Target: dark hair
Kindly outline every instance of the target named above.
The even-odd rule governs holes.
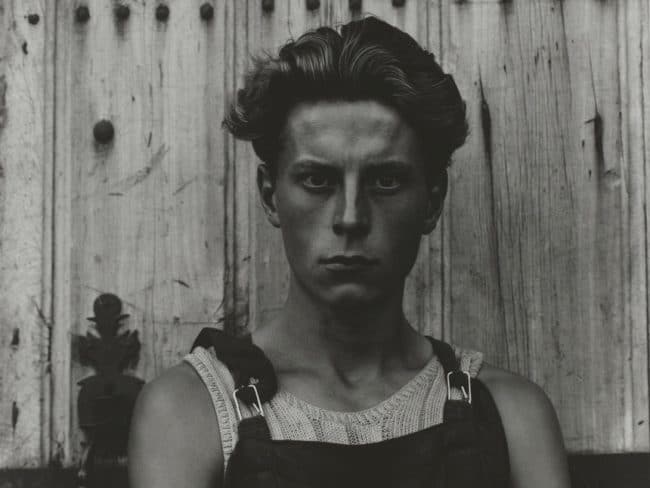
[[[371,16],[340,26],[340,34],[332,27],[320,27],[286,43],[280,50],[277,57],[269,55],[253,59],[253,67],[246,76],[244,87],[238,91],[236,98],[222,124],[237,138],[251,141],[258,157],[267,164],[274,178],[288,111],[297,104],[304,101],[337,100],[376,100],[396,109],[416,132],[426,154],[431,156],[431,163],[426,171],[429,183],[445,177],[452,153],[465,142],[468,132],[465,111],[465,105],[451,76],[443,72],[432,53],[425,50],[408,34],[375,17]]]

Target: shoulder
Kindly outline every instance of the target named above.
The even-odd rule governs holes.
[[[130,485],[135,488],[184,486],[205,487],[220,486],[223,467],[223,457],[218,425],[209,394],[198,375],[189,364],[183,362],[166,370],[159,376],[144,386],[137,399],[131,423],[128,452]]]
[[[510,460],[513,487],[569,487],[569,482],[565,449],[555,409],[544,390],[533,382],[522,376],[483,362],[478,377],[491,393],[500,415],[506,436]]]
[[[503,408],[509,410],[517,405],[520,409],[523,403],[535,410],[535,415],[547,415],[554,411],[549,399],[543,389],[536,384],[525,377],[509,371],[484,362],[478,374],[477,378],[482,381],[489,390],[497,403],[499,409]]]

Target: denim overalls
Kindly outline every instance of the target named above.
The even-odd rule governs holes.
[[[312,441],[272,440],[262,410],[262,403],[269,400],[277,390],[277,383],[271,363],[261,350],[251,342],[250,335],[237,339],[215,328],[204,328],[191,346],[214,347],[217,356],[229,369],[235,381],[234,403],[239,413],[239,400],[254,407],[258,415],[240,420],[238,427],[239,438],[226,468],[224,488],[345,488],[349,487],[392,488],[433,488],[508,487],[510,469],[505,435],[499,414],[491,395],[483,383],[460,370],[453,349],[447,344],[427,336],[444,369],[448,387],[448,395],[444,408],[443,422],[420,431],[376,443],[351,445]],[[463,399],[450,399],[451,388],[461,388]]]

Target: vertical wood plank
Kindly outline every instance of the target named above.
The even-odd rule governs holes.
[[[50,318],[48,293],[49,289],[47,207],[50,197],[48,169],[51,163],[50,115],[52,108],[49,89],[52,83],[51,58],[53,7],[49,3],[35,0],[24,1],[0,0],[0,329],[0,409],[2,413],[0,425],[0,467],[32,467],[41,465],[47,458],[49,402],[48,397],[48,347]]]
[[[58,17],[58,128],[57,150],[55,307],[57,356],[56,385],[60,389],[54,406],[57,437],[65,464],[77,459],[85,441],[78,428],[76,409],[77,381],[95,372],[78,364],[74,335],[88,333],[93,301],[102,292],[113,292],[123,299],[127,328],[139,330],[142,347],[136,374],[147,381],[180,360],[201,328],[223,322],[224,219],[224,147],[220,124],[223,107],[223,73],[226,17],[224,2],[215,2],[215,15],[210,22],[200,19],[198,2],[170,2],[170,17],[165,21],[155,19],[156,4],[129,1],[130,17],[121,23],[115,19],[112,3],[95,0],[87,3],[92,16],[86,24],[75,23],[73,7],[65,2]],[[93,139],[93,127],[101,119],[111,120],[116,132],[113,141],[103,145]]]
[[[70,463],[70,439],[71,381],[71,317],[75,316],[71,308],[71,212],[72,202],[70,197],[72,193],[69,162],[72,158],[70,147],[72,136],[71,124],[72,120],[72,105],[70,101],[71,87],[66,85],[70,82],[70,65],[72,58],[68,45],[74,32],[72,3],[58,3],[56,11],[56,21],[55,36],[57,40],[55,54],[55,106],[54,125],[56,132],[54,143],[53,178],[53,212],[52,253],[53,261],[51,359],[51,401],[50,456],[53,463],[57,465]]]
[[[455,161],[449,172],[449,190],[444,217],[444,272],[445,330],[445,339],[467,346],[489,351],[491,357],[505,358],[503,331],[499,329],[503,323],[503,314],[499,306],[497,273],[493,238],[490,232],[493,225],[494,213],[486,203],[491,201],[487,164],[480,142],[480,115],[476,103],[478,85],[477,61],[482,60],[485,53],[479,50],[487,50],[485,37],[490,36],[490,42],[499,45],[498,34],[502,29],[494,15],[488,17],[481,13],[472,14],[479,6],[452,6],[442,1],[441,10],[442,49],[445,69],[451,72],[467,105],[471,135],[465,145],[456,152]],[[457,321],[468,326],[474,335],[469,341],[457,331]]]
[[[254,318],[254,307],[250,306],[250,277],[252,273],[250,244],[253,222],[250,215],[255,193],[255,176],[250,163],[253,152],[249,145],[236,140],[224,130],[224,176],[225,191],[224,195],[225,213],[224,225],[225,243],[224,307],[225,313],[223,327],[235,335],[245,333],[249,324]],[[222,120],[231,102],[235,100],[239,81],[244,75],[248,66],[248,55],[249,9],[261,10],[261,2],[234,2],[227,5],[226,11],[228,16],[224,73],[225,103]]]
[[[559,412],[567,446],[574,452],[603,452],[641,450],[648,448],[647,314],[646,239],[643,136],[620,124],[622,119],[641,121],[641,111],[620,101],[627,84],[640,95],[643,79],[637,69],[644,52],[634,42],[632,70],[622,66],[616,46],[630,46],[629,27],[620,15],[647,11],[647,2],[636,6],[587,1],[577,2],[468,2],[444,5],[446,65],[454,67],[461,90],[469,100],[472,138],[460,152],[451,180],[450,243],[445,259],[449,261],[449,311],[453,341],[485,350],[489,360],[525,375],[540,384],[549,394]],[[621,150],[624,137],[629,145],[627,156]]]
[[[629,259],[627,265],[629,271],[626,282],[626,299],[631,304],[626,310],[625,322],[630,324],[630,350],[625,352],[618,360],[629,363],[628,370],[622,379],[626,382],[624,402],[626,408],[617,445],[609,441],[606,447],[610,450],[628,451],[632,449],[648,451],[650,447],[650,395],[648,390],[650,379],[650,313],[650,297],[648,289],[649,242],[650,230],[648,224],[647,211],[650,183],[650,136],[649,132],[650,110],[650,0],[637,0],[620,3],[616,16],[618,20],[619,78],[621,112],[620,121],[620,148],[622,160],[626,163],[622,169],[629,168],[629,172],[622,171],[626,186],[631,189],[628,196],[624,194],[622,205],[627,205],[629,213]]]

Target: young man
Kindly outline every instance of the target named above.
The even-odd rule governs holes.
[[[373,17],[344,25],[339,32],[323,27],[283,46],[277,57],[257,61],[224,124],[237,137],[250,140],[263,163],[258,168],[258,190],[270,224],[280,229],[291,272],[289,292],[281,313],[271,323],[259,324],[249,339],[271,360],[279,391],[262,406],[272,439],[295,440],[301,449],[336,444],[355,446],[348,463],[368,444],[399,442],[409,460],[409,439],[424,439],[435,450],[448,415],[444,408],[448,393],[444,364],[433,341],[413,330],[403,314],[404,282],[416,259],[421,236],[432,232],[440,217],[447,188],[447,167],[452,153],[466,138],[465,106],[450,76],[443,73],[433,56],[403,32]],[[237,442],[237,419],[232,396],[235,384],[223,362],[208,348],[197,348],[180,363],[144,387],[134,411],[129,450],[131,488],[223,487],[224,474]],[[455,350],[461,368],[474,378],[473,385],[484,384],[503,428],[480,442],[483,457],[502,449],[506,454],[502,466],[488,466],[484,486],[495,486],[497,477],[514,488],[569,487],[566,458],[555,412],[544,392],[525,378],[483,363],[479,352]],[[431,472],[432,484],[402,484],[403,479],[427,480],[405,468],[403,473],[393,473],[395,486],[436,486]],[[431,459],[437,470],[453,470],[445,461]],[[460,471],[487,469],[461,464]],[[336,462],[345,465],[347,457],[340,455]],[[462,481],[448,486],[470,486]],[[377,473],[387,468],[376,463]],[[471,400],[464,388],[462,398]]]

